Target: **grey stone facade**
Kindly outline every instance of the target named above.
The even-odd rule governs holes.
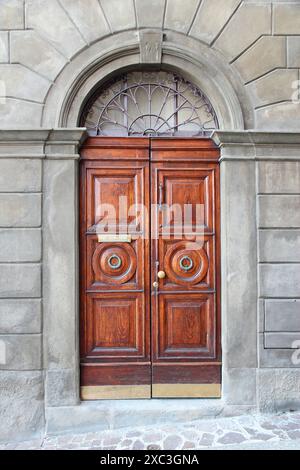
[[[154,0],[1,0],[0,6],[0,187],[0,439],[27,438],[56,430],[102,428],[125,426],[134,409],[135,425],[223,414],[300,408],[300,358],[295,343],[300,337],[300,107],[299,95],[300,1],[234,0]],[[180,400],[83,403],[79,402],[78,245],[77,167],[81,143],[85,137],[85,130],[78,127],[80,113],[88,95],[108,77],[125,69],[147,64],[147,60],[178,72],[199,86],[209,98],[218,116],[220,128],[213,137],[221,150],[222,307],[223,387],[222,400]],[[147,57],[144,44],[149,37],[160,38],[161,54]]]

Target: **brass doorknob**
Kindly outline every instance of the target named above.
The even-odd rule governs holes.
[[[159,285],[157,281],[154,281],[153,283],[153,287],[156,288],[158,288]]]
[[[164,271],[159,271],[157,274],[157,275],[159,279],[163,279],[167,276],[166,275]]]

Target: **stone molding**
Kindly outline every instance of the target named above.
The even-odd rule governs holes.
[[[125,31],[102,39],[92,44],[89,48],[82,51],[69,63],[64,68],[49,91],[45,103],[42,122],[47,127],[73,127],[77,125],[80,117],[80,113],[87,98],[110,77],[123,72],[128,69],[139,68],[141,64],[139,35],[134,31]],[[162,52],[161,65],[163,69],[176,71],[197,85],[209,98],[217,114],[221,128],[241,129],[254,126],[253,113],[249,98],[240,80],[226,62],[221,54],[195,39],[171,31],[167,31],[162,42]]]
[[[4,129],[0,130],[0,158],[78,159],[79,155],[78,150],[88,135],[85,128],[57,128],[53,129],[45,128],[11,129]],[[226,131],[218,130],[213,133],[212,138],[217,146],[221,148],[221,156],[220,161],[225,160],[300,160],[300,133],[296,132],[259,132],[251,130],[235,131]]]
[[[278,132],[274,131],[270,132],[259,132],[251,130],[239,131],[220,131],[218,130],[214,132],[212,137],[215,143],[221,150],[221,156],[220,161],[227,160],[286,160],[291,160],[295,161],[300,160],[300,133],[296,132]]]
[[[51,159],[79,159],[78,148],[87,136],[85,128],[55,129],[33,128],[31,129],[4,129],[0,130],[0,158],[10,158]]]

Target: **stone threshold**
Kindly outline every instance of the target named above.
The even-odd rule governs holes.
[[[161,425],[190,422],[202,419],[235,416],[254,413],[258,410],[255,406],[247,405],[228,405],[221,399],[146,399],[138,400],[135,399],[131,400],[108,400],[83,402],[76,406],[46,407],[46,435],[65,433],[71,432],[75,433],[99,431],[116,430],[123,428],[130,427]]]

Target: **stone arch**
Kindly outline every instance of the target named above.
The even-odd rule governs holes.
[[[80,52],[73,60],[68,63],[58,77],[47,95],[42,120],[42,127],[77,127],[79,122],[80,114],[87,98],[105,81],[111,76],[133,68],[141,67],[140,52],[140,41],[137,33],[133,31],[127,31],[106,37]],[[176,72],[189,80],[202,90],[209,99],[216,113],[221,129],[239,130],[253,127],[253,110],[240,78],[231,68],[221,55],[206,45],[194,39],[186,37],[174,32],[168,31],[162,43],[162,57],[160,67]]]

